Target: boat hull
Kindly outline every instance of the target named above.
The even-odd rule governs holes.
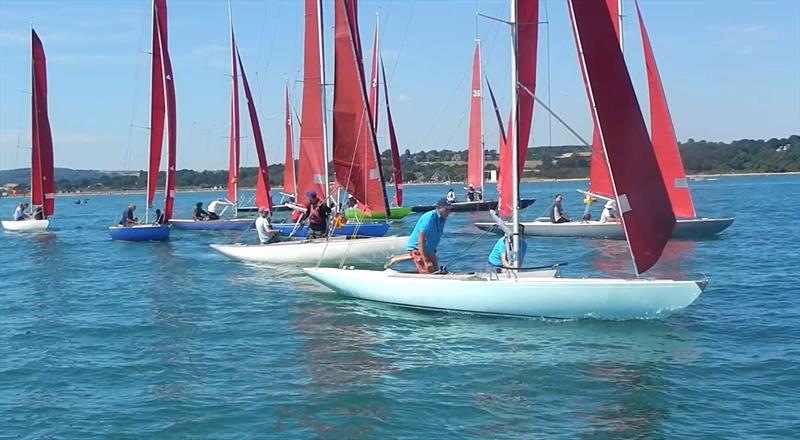
[[[387,219],[386,215],[374,212],[367,216],[365,213],[354,208],[350,208],[344,211],[344,212],[347,219],[356,219],[361,220],[365,219],[378,220],[383,220]],[[388,218],[392,220],[397,220],[402,219],[412,212],[412,207],[395,207],[390,209],[390,214]]]
[[[244,245],[240,244],[224,245],[215,244],[209,245],[215,250],[230,258],[241,261],[266,264],[319,265],[336,267],[343,264],[361,267],[381,267],[388,257],[406,252],[405,248],[408,240],[408,236],[385,237],[350,239],[339,237],[328,240],[292,241],[279,242],[267,245]]]
[[[493,201],[461,202],[451,203],[451,212],[463,212],[484,211],[495,210],[497,207],[498,201]],[[418,205],[411,208],[411,212],[426,212],[434,209],[436,205]],[[520,199],[520,209],[525,209],[534,203],[536,199]]]
[[[570,237],[604,239],[626,239],[621,223],[601,223],[597,221],[560,223],[556,224],[546,221],[520,222],[525,228],[525,234],[529,236]],[[734,218],[717,219],[700,218],[696,219],[678,219],[671,237],[680,239],[703,238],[713,237],[726,229],[734,222]],[[489,230],[502,234],[501,230],[492,222],[476,222],[475,225],[482,230]]]
[[[228,219],[208,220],[198,221],[190,219],[172,219],[168,222],[176,229],[185,230],[201,230],[205,231],[228,230],[246,230],[250,228],[254,225],[254,219],[234,218],[236,219]]]
[[[168,241],[170,234],[170,226],[164,225],[137,225],[127,227],[117,226],[109,227],[109,234],[113,240],[137,242],[142,241]]]
[[[492,315],[570,319],[588,318],[621,320],[632,319],[656,319],[665,317],[692,304],[705,288],[706,282],[661,280],[625,279],[573,279],[550,277],[493,278],[482,274],[466,276],[402,274],[392,270],[376,271],[327,268],[303,268],[307,275],[339,294],[355,298],[414,308]]]
[[[31,219],[25,219],[27,220],[11,221],[2,221],[2,226],[6,231],[15,232],[40,232],[48,229],[50,222],[48,219],[39,220]]]
[[[334,228],[332,236],[353,236],[376,237],[384,237],[389,230],[390,224],[386,223],[348,223],[340,228]],[[299,227],[295,231],[295,223],[284,223],[282,224],[273,224],[272,228],[281,231],[281,235],[288,236],[294,231],[293,237],[303,238],[308,236],[308,226]]]

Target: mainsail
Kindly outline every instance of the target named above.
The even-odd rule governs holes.
[[[293,132],[292,117],[290,103],[288,84],[287,83],[285,93],[285,154],[283,188],[283,193],[293,195],[297,193],[295,175],[295,171],[293,149]]]
[[[53,215],[54,211],[55,188],[54,184],[53,147],[52,138],[48,114],[47,93],[46,59],[42,43],[35,31],[31,29],[32,43],[32,131],[31,200],[32,206],[42,206],[44,217]]]
[[[304,56],[304,75],[302,105],[302,125],[300,129],[300,142],[297,175],[297,202],[304,205],[307,201],[306,192],[315,191],[323,200],[327,197],[328,187],[325,158],[324,119],[324,112],[322,98],[324,93],[322,81],[322,53],[320,29],[321,12],[320,5],[320,0],[305,0]]]
[[[514,128],[509,127],[509,131],[515,128],[518,141],[518,175],[521,179],[527,154],[527,150],[532,122],[535,89],[538,31],[538,14],[539,4],[538,0],[516,1],[516,46],[512,50],[516,50],[516,65],[519,91],[518,95],[517,118],[518,122]],[[500,151],[500,161],[498,181],[498,188],[500,193],[499,210],[501,216],[511,216],[512,208],[512,203],[518,203],[513,197],[512,185],[518,185],[519,182],[512,182],[510,142],[505,142],[506,147]]]
[[[257,178],[257,184],[255,198],[256,202],[256,206],[260,209],[272,210],[271,190],[269,181],[267,157],[264,148],[263,140],[257,113],[241,57],[237,49],[237,55],[241,73],[242,81],[245,93],[255,146],[259,164]]]
[[[637,274],[645,272],[657,262],[672,232],[675,222],[669,199],[619,44],[613,23],[606,2],[570,0],[569,5],[575,38],[588,81],[588,96],[597,124],[599,137],[609,165],[613,189],[622,217],[622,222]]]
[[[397,139],[389,102],[388,87],[383,60],[381,58],[381,70],[384,88],[387,118],[393,174],[393,179],[395,187],[395,195],[394,202],[396,206],[402,206],[403,196],[403,183],[402,166]]]
[[[484,154],[483,133],[482,92],[480,42],[477,39],[473,57],[469,123],[468,134],[468,162],[467,183],[478,188],[483,192]]]
[[[162,65],[164,91],[165,93],[167,132],[167,162],[164,217],[166,221],[172,219],[176,181],[176,156],[177,134],[176,105],[176,98],[174,84],[174,77],[168,47],[166,11],[166,0],[155,0],[156,9],[164,11],[163,21],[158,22],[157,30],[160,48],[160,57]]]
[[[229,168],[227,188],[227,199],[237,205],[238,203],[238,191],[240,160],[240,127],[239,104],[238,78],[236,44],[231,16],[230,24],[231,64],[231,77],[232,83],[231,96],[229,150]]]
[[[653,146],[675,216],[679,218],[696,218],[696,214],[681,158],[671,117],[657,66],[649,39],[638,4],[636,2],[636,7],[643,45],[648,82],[651,125],[651,136]]]
[[[367,98],[359,39],[358,27],[355,14],[356,2],[352,0],[336,0],[334,9],[335,21],[334,35],[335,55],[333,122],[333,164],[337,182],[368,209],[378,213],[388,213],[388,204],[371,115]]]
[[[150,127],[150,144],[149,153],[148,184],[146,202],[148,210],[153,206],[154,202],[163,145],[164,128],[166,113],[166,107],[165,103],[166,95],[165,89],[162,56],[162,45],[159,35],[159,29],[163,29],[166,36],[166,23],[167,19],[166,0],[154,0],[153,7],[152,41],[151,54],[152,58],[151,65]]]

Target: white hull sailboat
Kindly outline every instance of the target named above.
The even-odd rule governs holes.
[[[303,271],[317,281],[336,292],[349,297],[421,309],[494,315],[572,319],[588,318],[605,319],[644,319],[663,318],[692,304],[704,289],[706,281],[685,281],[630,279],[574,279],[542,276],[534,277],[499,277],[485,274],[453,275],[425,275],[400,273],[390,269],[379,271],[320,268],[307,268]]]
[[[47,230],[51,221],[45,219],[41,220],[29,219],[24,220],[14,221],[2,221],[2,226],[6,231],[13,232],[38,232]]]
[[[625,234],[621,223],[617,222],[583,221],[576,221],[564,223],[552,223],[548,219],[529,222],[520,222],[525,228],[526,235],[531,236],[588,238],[601,239],[625,239]],[[712,237],[722,232],[733,223],[734,218],[719,219],[695,218],[693,219],[677,219],[671,238],[695,238]],[[493,231],[502,234],[502,230],[493,222],[476,222],[475,224],[479,229]]]
[[[526,276],[515,258],[508,272],[501,274],[428,274],[400,273],[393,270],[375,271],[327,268],[304,268],[305,273],[323,285],[344,296],[414,308],[496,315],[557,318],[642,319],[662,318],[690,306],[707,286],[707,278],[700,281],[588,278],[563,278],[556,276]],[[614,41],[607,41],[612,31],[606,2],[589,2],[570,0],[569,4],[576,42],[580,48],[581,60],[593,81],[587,93],[604,140],[603,147],[610,162],[615,198],[624,200],[623,224],[637,275],[651,268],[661,255],[675,223],[662,179],[641,180],[642,176],[657,175],[657,164],[622,56]],[[536,55],[538,1],[521,2],[511,0],[511,23],[514,45],[512,52],[512,114],[508,140],[503,147],[510,148],[512,165],[526,151],[533,104],[535,72],[531,67]],[[520,249],[518,167],[511,166],[511,176],[513,232],[500,222],[499,227],[507,230],[509,255]],[[637,165],[627,168],[626,161]]]
[[[381,266],[388,257],[404,252],[409,236],[392,236],[388,237],[362,238],[334,237],[327,239],[300,241],[287,241],[264,245],[231,244],[227,245],[215,244],[209,245],[215,250],[232,259],[246,262],[268,264],[317,265],[328,267],[344,265],[362,267],[370,267]]]

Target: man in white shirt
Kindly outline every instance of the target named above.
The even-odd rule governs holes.
[[[616,201],[610,200],[605,203],[604,208],[601,214],[600,218],[600,222],[603,223],[620,222],[619,216],[616,212]]]
[[[13,215],[13,219],[16,221],[25,220],[29,218],[28,214],[25,211],[29,205],[26,203],[22,203],[18,204],[15,210]]]
[[[226,201],[221,199],[217,199],[209,203],[208,208],[209,220],[215,220],[219,219],[222,213],[226,208],[230,204]]]
[[[259,216],[255,222],[255,227],[260,241],[262,245],[268,244],[280,241],[278,237],[280,231],[271,229],[271,219],[269,216],[269,212],[264,208],[259,208]]]

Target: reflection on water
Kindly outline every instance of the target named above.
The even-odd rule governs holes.
[[[588,252],[591,264],[591,268],[607,276],[617,278],[630,278],[633,272],[633,263],[627,243],[623,240],[585,240],[584,244]],[[695,251],[696,245],[695,241],[681,240],[669,240],[659,261],[645,276],[647,277],[682,280],[696,275],[698,271],[702,272],[702,267],[695,267],[696,256]]]

